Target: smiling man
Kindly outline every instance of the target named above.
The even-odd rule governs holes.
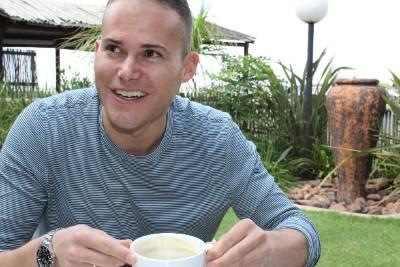
[[[241,220],[208,251],[208,267],[227,266],[265,267],[270,266],[313,266],[317,263],[320,252],[319,238],[314,226],[287,198],[264,167],[254,145],[246,139],[228,114],[224,113],[177,96],[180,85],[193,77],[199,60],[197,54],[190,51],[192,19],[186,0],[113,0],[108,3],[104,14],[101,37],[95,48],[95,88],[76,90],[36,101],[23,111],[14,124],[0,153],[0,266],[38,266],[42,267],[97,266],[120,266],[137,261],[129,250],[131,240],[150,233],[178,232],[196,236],[206,241],[212,240],[220,222],[231,206]],[[44,236],[31,240],[35,228]]]

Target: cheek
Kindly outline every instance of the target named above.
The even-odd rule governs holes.
[[[96,86],[106,86],[112,81],[114,74],[113,75],[114,70],[112,64],[109,63],[104,60],[96,60],[94,66],[94,70]]]

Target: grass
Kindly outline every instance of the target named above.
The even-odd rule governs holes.
[[[321,238],[322,250],[322,254],[319,262],[317,266],[326,267],[381,267],[389,267],[400,266],[400,255],[399,251],[400,245],[400,219],[365,218],[339,214],[331,212],[314,212],[304,211],[316,225]],[[227,232],[238,220],[232,210],[229,210],[222,222],[216,234],[217,239],[223,234]]]

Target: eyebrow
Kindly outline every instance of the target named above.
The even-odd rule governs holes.
[[[122,42],[111,38],[101,38],[102,43],[106,42],[110,42],[116,44],[120,44],[118,45],[122,44]]]
[[[155,44],[144,44],[140,46],[142,47],[140,48],[151,49],[157,49],[162,50],[166,53],[168,53],[168,51],[164,46]],[[102,43],[107,42],[114,43],[112,44],[122,45],[123,43],[124,42],[115,39],[109,38],[103,38],[101,39]]]
[[[161,45],[151,44],[145,44],[141,45],[142,48],[149,49],[156,49],[163,50],[164,53],[168,53],[168,51],[165,47]]]

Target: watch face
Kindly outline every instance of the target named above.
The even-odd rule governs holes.
[[[49,250],[46,246],[42,245],[41,245],[38,250],[37,253],[37,262],[39,266],[40,267],[51,267],[53,259],[52,260],[51,254]]]

